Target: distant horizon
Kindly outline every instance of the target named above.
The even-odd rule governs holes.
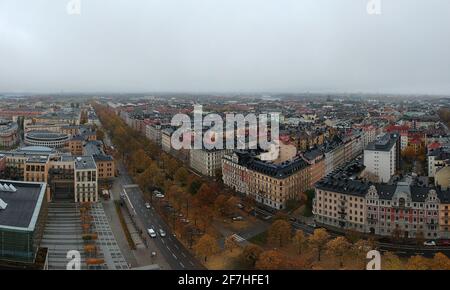
[[[218,96],[236,96],[240,95],[251,96],[253,95],[262,97],[266,96],[273,97],[271,96],[294,95],[316,95],[325,96],[329,95],[331,96],[336,95],[343,96],[341,95],[355,96],[359,95],[364,96],[390,96],[409,97],[407,96],[416,97],[446,97],[450,98],[450,93],[410,93],[386,92],[359,92],[355,91],[353,92],[337,91],[333,92],[329,91],[300,91],[296,92],[280,91],[267,92],[263,91],[214,91],[194,92],[196,91],[68,91],[60,92],[44,91],[40,92],[36,91],[37,92],[0,92],[0,97],[11,96],[42,96],[46,95],[51,96],[80,95],[86,96],[93,95],[145,95],[149,96],[180,95],[185,94],[191,96],[209,96],[213,95]]]

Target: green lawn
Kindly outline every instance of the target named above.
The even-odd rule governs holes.
[[[265,231],[261,233],[255,236],[254,236],[248,240],[250,242],[256,244],[260,246],[265,246],[267,242],[267,231]]]

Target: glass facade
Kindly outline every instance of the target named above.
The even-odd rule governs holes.
[[[36,248],[33,242],[34,231],[16,230],[0,228],[0,259],[6,260],[26,262],[33,262],[34,260]]]

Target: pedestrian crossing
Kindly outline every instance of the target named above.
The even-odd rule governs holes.
[[[232,236],[235,241],[239,243],[244,242],[246,239],[242,237],[237,234],[233,234]]]

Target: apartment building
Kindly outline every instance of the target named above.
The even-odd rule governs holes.
[[[70,152],[71,154],[75,156],[79,156],[83,154],[83,144],[85,140],[86,139],[82,136],[78,135],[77,136],[73,136],[69,141],[68,140],[65,146],[65,150]]]
[[[161,142],[162,150],[166,152],[166,153],[170,153],[172,151],[171,138],[174,131],[174,129],[170,127],[170,128],[163,129],[161,132]]]
[[[302,153],[301,155],[302,157],[310,166],[308,167],[310,172],[310,181],[308,187],[309,188],[314,188],[314,184],[320,180],[325,176],[325,156],[322,150],[315,148]]]
[[[428,176],[431,177],[435,177],[436,172],[440,169],[447,166],[450,162],[450,150],[446,148],[441,147],[441,148],[434,149],[429,151],[428,154],[427,158],[428,166]]]
[[[212,177],[216,176],[218,171],[221,171],[222,163],[222,159],[225,154],[232,152],[232,150],[222,149],[190,149],[190,167],[203,175]]]
[[[444,191],[438,191],[438,198],[440,202],[439,205],[439,237],[443,239],[450,239],[450,216],[449,218],[450,212],[450,194],[448,194],[448,191],[442,192]]]
[[[150,124],[146,126],[146,130],[145,134],[148,139],[159,145],[161,145],[162,132],[161,132],[164,127],[160,124]]]
[[[10,121],[0,119],[0,147],[7,148],[9,148],[15,146],[19,141],[18,127],[17,123]]]
[[[316,195],[313,202],[313,212],[316,222],[326,227],[339,230],[352,230],[382,236],[394,236],[408,238],[414,238],[421,237],[433,239],[442,237],[441,231],[449,232],[440,226],[447,220],[445,214],[449,212],[439,200],[444,196],[448,196],[450,192],[419,185],[409,179],[392,184],[377,183],[373,184],[358,180],[350,180],[337,174],[333,176],[328,176],[316,184]]]
[[[83,146],[83,156],[91,156],[93,157],[97,167],[98,177],[99,182],[106,182],[110,181],[115,177],[115,173],[116,169],[115,162],[112,156],[105,154],[103,147],[103,141],[90,141],[85,143]]]
[[[250,151],[244,151],[236,150],[231,154],[225,155],[222,162],[222,177],[224,184],[252,198],[262,204],[275,209],[284,209],[288,200],[298,200],[302,198],[303,193],[307,190],[310,183],[309,166],[304,160],[298,157],[278,164],[260,160],[257,153]]]
[[[367,125],[369,126],[365,126],[362,128],[363,134],[362,139],[363,145],[362,143],[363,148],[366,148],[367,145],[374,141],[377,135],[377,129],[376,127],[372,125]]]
[[[339,167],[345,163],[345,153],[343,144],[340,142],[333,142],[328,144],[324,147],[325,163],[325,175],[329,174]]]
[[[388,182],[395,173],[398,168],[399,164],[400,153],[399,134],[386,134],[375,141],[371,143],[365,148],[364,153],[364,165],[366,166],[366,170],[377,177],[380,182]]]

